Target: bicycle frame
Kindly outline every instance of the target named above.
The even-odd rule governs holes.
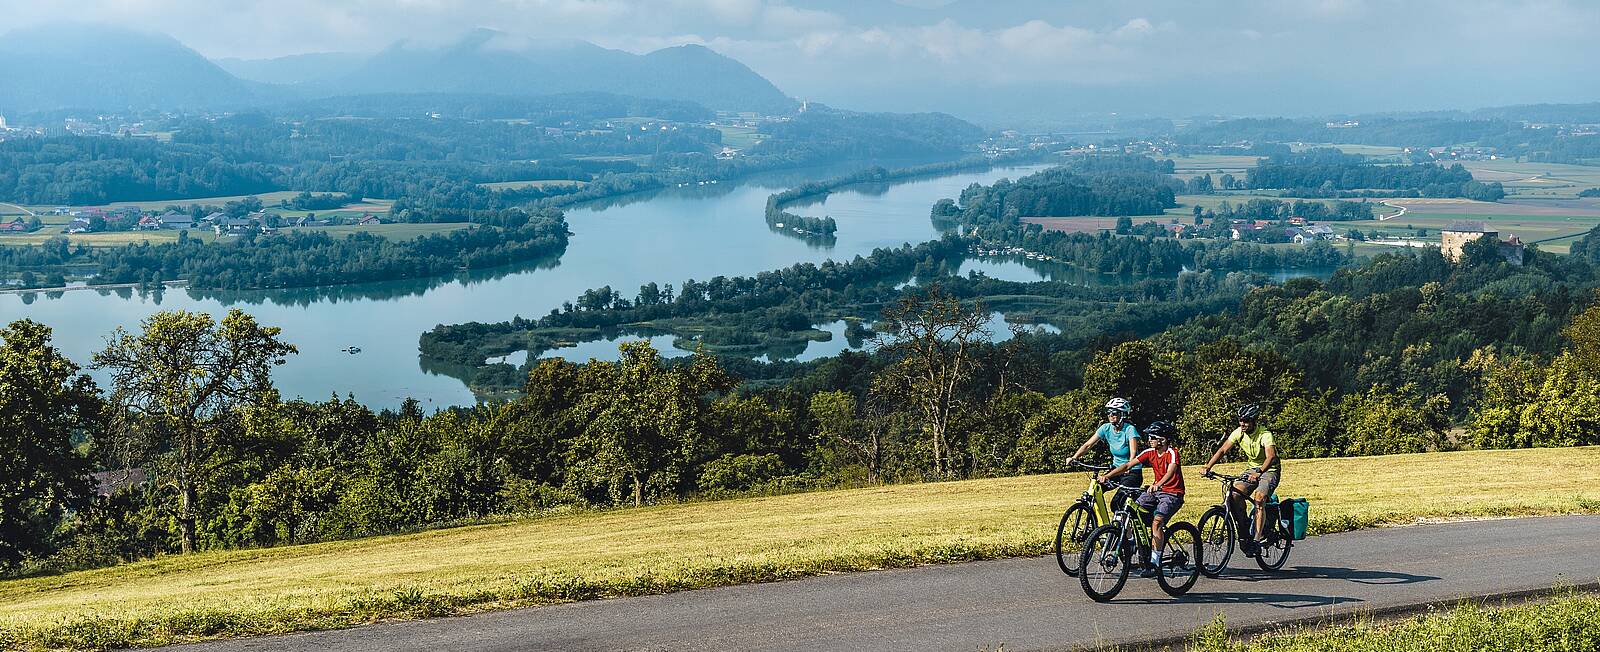
[[[1089,489],[1083,494],[1082,501],[1090,505],[1096,518],[1096,523],[1107,524],[1111,522],[1112,516],[1105,494],[1105,490],[1098,481],[1096,475],[1091,475],[1089,482]]]
[[[1136,543],[1147,548],[1152,545],[1152,533],[1151,526],[1146,523],[1146,516],[1153,517],[1153,513],[1138,504],[1131,496],[1130,498],[1124,502],[1124,507],[1118,514],[1121,530],[1126,534],[1130,529],[1130,524]]]

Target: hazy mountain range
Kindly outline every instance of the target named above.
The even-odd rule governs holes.
[[[401,42],[374,54],[344,53],[305,54],[264,60],[209,60],[169,36],[82,25],[54,25],[10,32],[0,39],[0,114],[65,110],[230,109],[333,96],[388,93],[459,93],[527,95],[591,92],[694,102],[712,109],[776,113],[792,109],[797,103],[744,64],[700,46],[678,46],[638,55],[577,40],[557,41],[524,39],[492,30],[478,29],[445,46],[433,47]]]

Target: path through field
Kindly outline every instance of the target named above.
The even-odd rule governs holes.
[[[33,217],[38,216],[33,211],[25,207],[15,204],[0,202],[0,206],[8,206],[24,213],[28,216]]]
[[[1389,207],[1398,209],[1397,212],[1387,216],[1383,216],[1377,217],[1378,221],[1387,221],[1404,215],[1408,211],[1407,206],[1391,204],[1389,201],[1385,200],[1380,202],[1382,204]]]
[[[1402,610],[1469,597],[1516,596],[1561,586],[1590,587],[1600,581],[1600,556],[1593,553],[1593,535],[1600,530],[1600,515],[1478,521],[1369,530],[1311,538],[1294,547],[1283,573],[1264,573],[1238,554],[1222,579],[1202,579],[1190,594],[1176,601],[1160,591],[1154,580],[1132,578],[1117,600],[1103,605],[1088,600],[1075,580],[1060,573],[1052,556],[825,576],[811,579],[543,607],[435,620],[388,623],[336,631],[207,643],[170,649],[188,652],[263,650],[804,650],[1057,649],[1166,640],[1183,637],[1223,612],[1230,627],[1251,627]]]

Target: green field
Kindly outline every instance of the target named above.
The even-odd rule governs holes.
[[[1527,163],[1507,161],[1461,161],[1462,165],[1471,171],[1476,181],[1500,181],[1507,192],[1511,197],[1538,197],[1571,198],[1584,189],[1600,187],[1600,166],[1588,166],[1552,163]]]
[[[1484,651],[1589,652],[1600,648],[1600,594],[1563,591],[1548,599],[1515,606],[1501,605],[1497,608],[1470,602],[1396,621],[1380,622],[1367,617],[1340,626],[1299,628],[1275,631],[1240,640],[1228,634],[1226,623],[1220,620],[1196,633],[1186,649],[1195,652],[1472,652]]]
[[[1225,201],[1235,206],[1243,204],[1254,198],[1264,198],[1292,202],[1297,200],[1290,198],[1284,198],[1262,192],[1262,193],[1195,195],[1178,195],[1175,199],[1180,206],[1166,210],[1166,214],[1188,218],[1192,218],[1192,207],[1197,205],[1205,209],[1216,210]],[[1384,205],[1375,200],[1366,200],[1373,204],[1374,214],[1381,217],[1398,211],[1398,209]],[[1335,200],[1303,200],[1307,201],[1321,201],[1328,204]],[[1134,217],[1136,223],[1142,220],[1138,217]],[[1343,224],[1328,222],[1334,225]],[[1184,223],[1191,223],[1187,219]]]
[[[481,183],[476,185],[493,190],[499,190],[552,187],[571,186],[581,187],[587,185],[587,181],[573,180],[533,180],[529,181],[514,181]]]
[[[16,645],[105,646],[158,643],[201,636],[254,634],[340,626],[389,618],[435,616],[545,603],[639,594],[848,571],[1045,553],[1061,511],[1083,488],[1086,476],[1073,474],[903,485],[568,514],[349,541],[172,556],[115,567],[0,582],[0,642]],[[1280,494],[1310,498],[1315,533],[1454,516],[1574,513],[1600,510],[1600,447],[1443,453],[1287,462]],[[1189,468],[1193,496],[1181,517],[1193,520],[1208,503],[1214,486]]]
[[[1374,157],[1397,156],[1404,153],[1404,147],[1394,146],[1326,143],[1297,143],[1288,143],[1293,151],[1303,151],[1315,148],[1335,148],[1347,154],[1351,154]]]
[[[158,243],[176,241],[180,231],[170,230],[67,234],[61,234],[60,229],[47,226],[39,231],[26,234],[0,235],[0,245],[37,245],[55,237],[66,237],[70,242],[100,247],[119,246],[131,243],[143,242]],[[280,227],[279,232],[303,231],[310,232],[325,232],[340,237],[359,232],[365,232],[398,240],[407,240],[423,235],[448,232],[472,226],[459,223],[433,224],[394,223],[369,226],[346,225],[319,227]],[[191,229],[189,233],[190,237],[209,242],[230,239],[226,236],[218,237],[211,231],[203,229]]]
[[[742,150],[752,147],[761,142],[762,138],[756,127],[719,125],[717,129],[722,132],[722,142],[726,146]]]

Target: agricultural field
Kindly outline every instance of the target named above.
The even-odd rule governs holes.
[[[1600,200],[1570,200],[1548,201],[1509,198],[1501,202],[1481,202],[1459,199],[1401,199],[1385,200],[1389,205],[1407,208],[1403,215],[1383,221],[1341,222],[1334,226],[1389,233],[1414,233],[1416,229],[1427,229],[1431,237],[1436,239],[1438,230],[1458,221],[1477,221],[1499,232],[1502,238],[1514,235],[1526,243],[1539,243],[1541,250],[1564,253],[1571,242],[1581,237],[1600,223]]]
[[[1259,157],[1244,155],[1206,155],[1187,155],[1156,158],[1171,158],[1175,166],[1173,175],[1178,178],[1185,179],[1206,174],[1211,174],[1215,183],[1222,174],[1231,174],[1242,181],[1247,169],[1255,165]]]
[[[298,231],[311,232],[322,232],[341,237],[360,232],[372,233],[393,240],[408,240],[425,235],[438,234],[474,227],[470,224],[458,223],[445,223],[441,224],[429,223],[412,224],[408,223],[395,223],[370,226],[347,225],[314,227],[285,227],[277,230],[281,233]]]
[[[66,237],[70,243],[101,247],[110,247],[141,242],[159,243],[177,241],[179,230],[136,231],[97,233],[61,234],[60,229],[47,226],[33,233],[0,235],[0,245],[34,245],[41,244],[54,237]],[[432,224],[393,223],[370,226],[347,225],[316,227],[282,227],[278,232],[305,231],[319,231],[342,237],[358,232],[366,232],[397,240],[409,240],[420,236],[438,233],[446,233],[472,226],[460,223]],[[190,229],[189,237],[208,242],[231,239],[227,236],[217,237],[212,231],[204,229]]]
[[[1303,151],[1315,148],[1335,148],[1347,154],[1375,157],[1396,156],[1403,154],[1405,148],[1396,146],[1326,143],[1306,143],[1297,142],[1289,144],[1293,151]]]
[[[717,125],[717,129],[722,132],[722,142],[725,146],[743,150],[750,148],[761,142],[762,138],[756,127],[723,125]]]
[[[1175,198],[1179,206],[1166,211],[1167,215],[1192,218],[1193,205],[1206,209],[1216,210],[1224,201],[1236,206],[1257,198],[1275,199],[1290,202],[1297,201],[1297,199],[1280,197],[1267,191],[1259,191],[1255,193],[1222,193],[1207,195],[1179,195]],[[1375,199],[1363,200],[1358,199],[1345,201],[1367,201],[1371,203],[1375,215],[1381,217],[1398,212],[1398,208],[1386,205]],[[1320,201],[1331,204],[1334,200],[1318,200],[1308,199],[1303,201]],[[1136,223],[1141,220],[1135,218]]]
[[[13,646],[51,640],[61,647],[83,646],[79,637],[103,635],[102,645],[148,645],[202,635],[243,635],[340,626],[397,617],[438,616],[533,604],[651,593],[851,571],[1047,553],[1061,511],[1087,482],[1081,473],[876,487],[555,515],[348,541],[165,557],[116,567],[0,581],[0,639]],[[1435,453],[1340,459],[1288,460],[1279,494],[1309,498],[1315,534],[1452,517],[1600,512],[1600,447]],[[1192,465],[1187,471],[1195,498],[1179,516],[1191,521],[1210,504],[1210,486]]]
[[[1552,163],[1528,163],[1508,161],[1461,161],[1462,165],[1472,172],[1474,179],[1485,182],[1500,181],[1510,198],[1575,198],[1578,192],[1590,188],[1600,187],[1600,166],[1588,166]]]
[[[1103,230],[1115,230],[1118,218],[1108,217],[1082,216],[1084,217],[1063,217],[1059,218],[1037,217],[1022,218],[1023,223],[1040,224],[1047,231],[1081,232],[1094,233]],[[1171,219],[1163,216],[1136,216],[1132,218],[1136,224],[1151,220],[1163,223],[1168,223]]]
[[[518,190],[528,188],[538,188],[571,186],[582,187],[589,182],[578,180],[532,180],[526,181],[491,182],[476,185],[493,190]]]

